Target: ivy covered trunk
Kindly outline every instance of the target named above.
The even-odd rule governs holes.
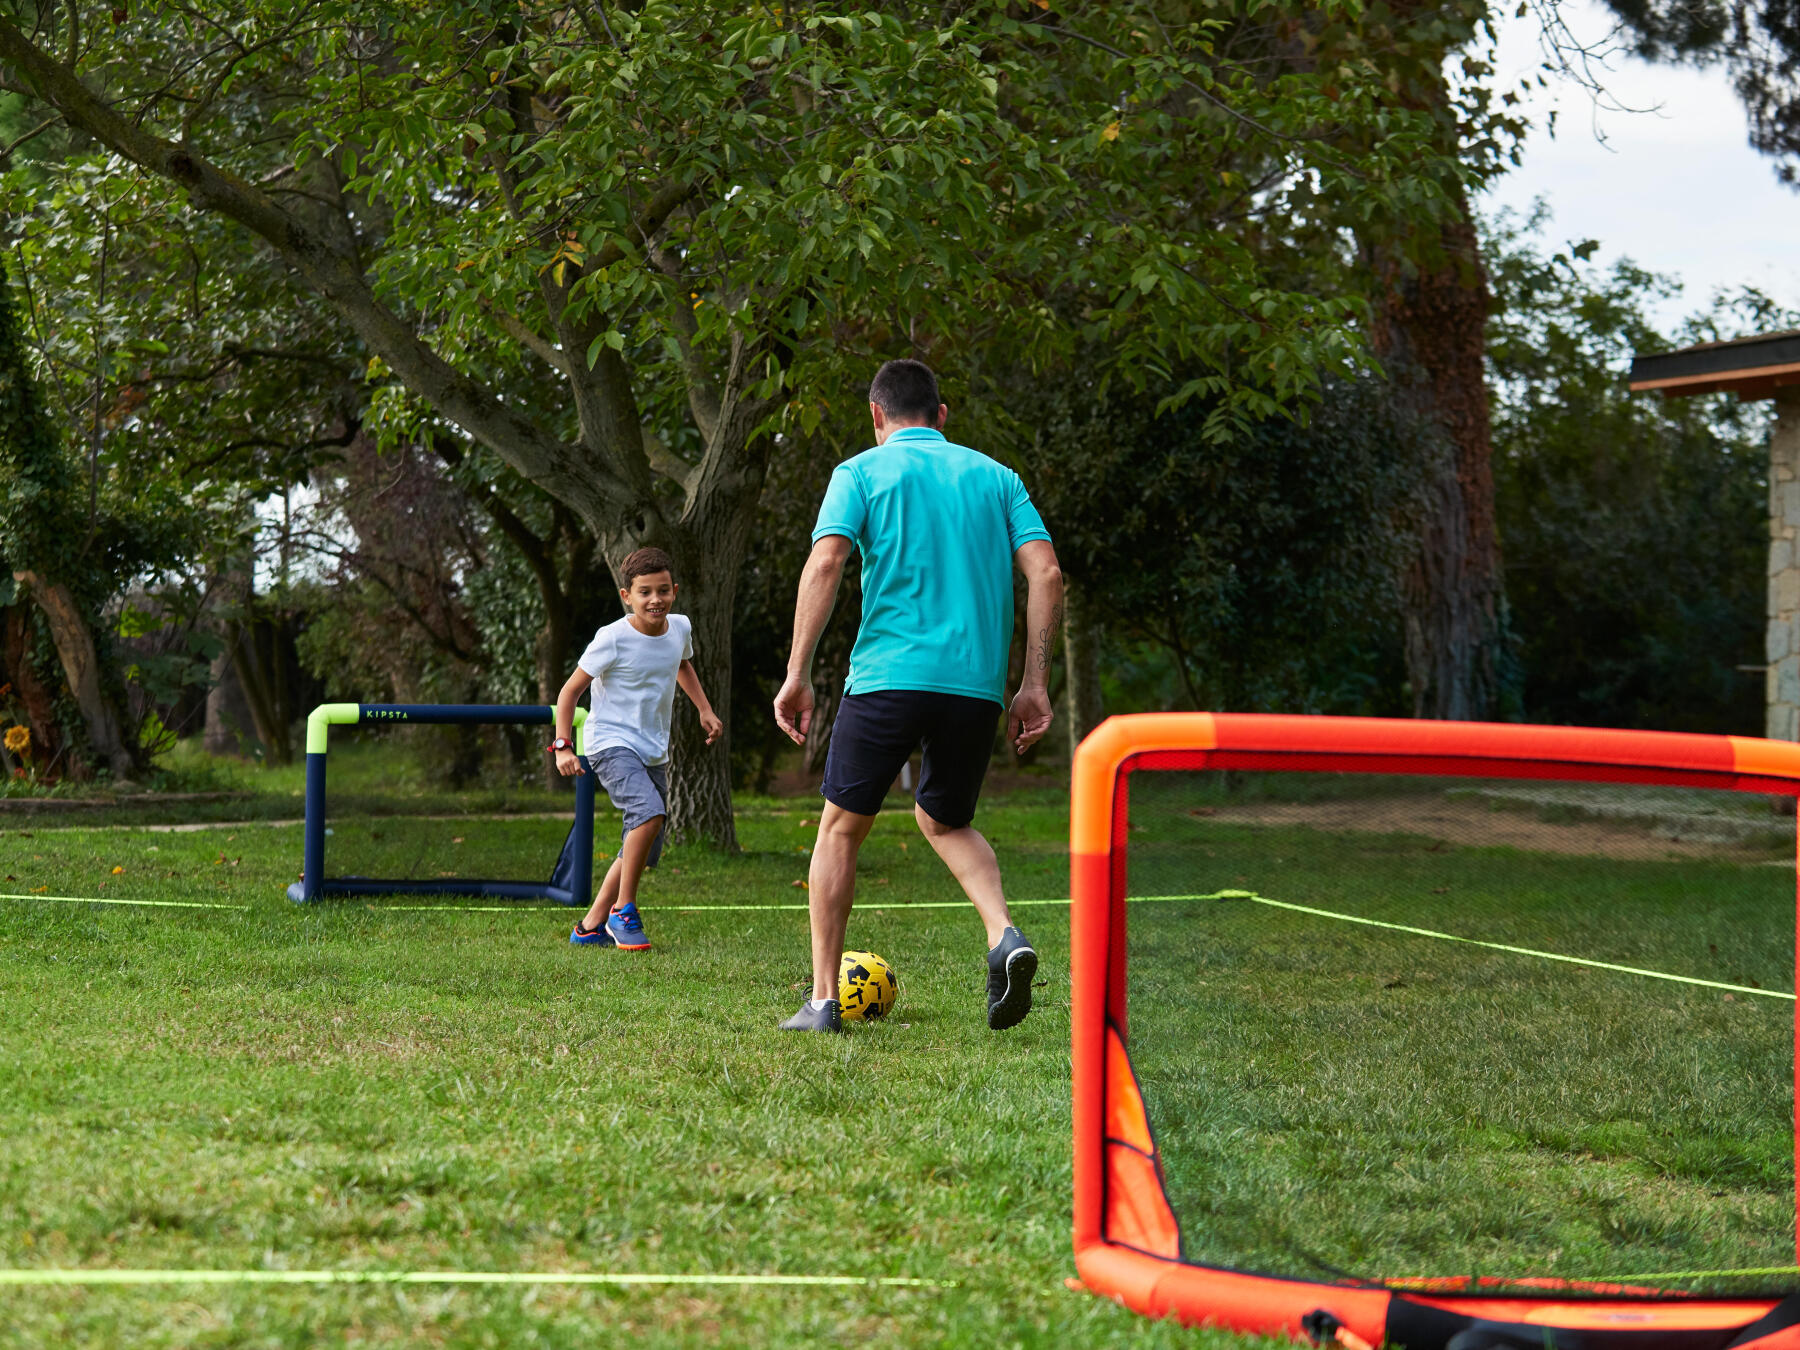
[[[67,586],[20,570],[13,575],[45,615],[69,689],[81,711],[91,751],[118,780],[128,778],[135,767],[134,757],[124,738],[117,715],[102,686],[102,672],[88,620]]]
[[[1442,437],[1422,493],[1417,552],[1402,573],[1406,664],[1415,717],[1476,720],[1493,717],[1499,695],[1501,566],[1496,527],[1489,408],[1483,357],[1489,293],[1466,198],[1461,219],[1441,229],[1441,256],[1428,265],[1409,270],[1391,256],[1380,264],[1385,287],[1376,327],[1376,346],[1406,405]]]

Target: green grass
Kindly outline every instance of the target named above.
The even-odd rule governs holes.
[[[1037,1012],[1016,1032],[996,1037],[982,1025],[981,931],[970,911],[903,908],[958,895],[902,811],[882,818],[868,846],[851,941],[893,959],[903,982],[894,1019],[832,1042],[774,1034],[808,977],[803,889],[817,800],[744,802],[741,858],[679,849],[645,883],[644,914],[657,950],[640,957],[569,946],[567,910],[404,910],[384,902],[292,906],[282,892],[298,870],[299,829],[260,824],[177,834],[99,827],[129,817],[0,820],[1,890],[243,904],[244,911],[154,910],[0,901],[0,1266],[469,1269],[842,1274],[955,1281],[953,1290],[344,1288],[0,1289],[0,1344],[309,1345],[318,1341],[589,1346],[629,1336],[648,1345],[1241,1345],[1242,1339],[1157,1325],[1071,1290],[1066,912],[1058,905],[1019,911],[1044,956]],[[1791,1010],[1386,935],[1355,935],[1258,907],[1214,903],[1133,909],[1133,1042],[1187,1230],[1292,1265],[1296,1239],[1393,1274],[1441,1272],[1564,1241],[1567,1263],[1770,1251],[1791,1260],[1791,1124],[1784,1124]],[[1267,895],[1513,940],[1556,933],[1589,954],[1789,987],[1792,881],[1783,950],[1755,895],[1701,922],[1692,895],[1718,892],[1721,863],[1640,864],[1483,853],[1409,839],[1200,822],[1173,879],[1194,890],[1245,884]],[[340,810],[332,843],[443,861],[437,870],[532,875],[549,866],[564,831],[555,820],[359,820]],[[1066,893],[1066,808],[1038,793],[983,808],[1015,899]],[[1635,1113],[1569,1073],[1591,1050],[1656,1073],[1687,1116]],[[403,785],[390,802],[487,812],[494,797]],[[282,771],[264,771],[246,821],[291,811]],[[1750,949],[1705,950],[1760,923],[1770,940]],[[767,912],[676,913],[672,905],[767,905]],[[602,812],[596,839],[610,852],[618,819]],[[1447,1184],[1464,1208],[1433,1205]]]
[[[1579,1278],[1792,1265],[1794,1248],[1792,1001],[1685,986],[1343,924],[1236,900],[1138,907],[1131,912],[1130,1036],[1189,1256],[1289,1274],[1552,1276]],[[1459,847],[1413,836],[1196,822],[1134,805],[1134,893],[1207,892],[1236,886],[1326,910],[1744,986],[1791,991],[1794,964],[1793,867],[1723,861],[1631,861]],[[1745,1281],[1681,1281],[1676,1287],[1729,1290]]]

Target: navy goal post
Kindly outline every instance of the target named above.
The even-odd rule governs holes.
[[[566,905],[588,905],[592,891],[594,776],[587,772],[576,777],[572,827],[548,882],[441,878],[427,881],[356,877],[326,878],[325,870],[327,767],[331,727],[398,724],[518,724],[554,726],[554,707],[539,705],[450,705],[326,703],[312,710],[307,723],[305,810],[302,878],[286,890],[290,900],[307,903],[329,896],[400,894],[468,895],[512,899],[550,899]],[[575,733],[578,742],[588,710],[576,708]]]

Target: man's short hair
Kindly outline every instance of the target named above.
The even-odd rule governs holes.
[[[673,560],[668,553],[657,547],[644,547],[633,552],[626,557],[621,565],[620,572],[622,589],[630,589],[633,581],[637,576],[665,572],[669,572],[672,582],[674,578]]]
[[[869,401],[881,407],[890,420],[907,422],[920,421],[935,427],[941,402],[937,378],[927,365],[915,359],[895,359],[887,362],[878,370],[870,386]]]

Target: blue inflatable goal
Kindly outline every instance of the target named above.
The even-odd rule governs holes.
[[[307,903],[331,896],[414,894],[460,895],[512,899],[550,899],[566,905],[588,905],[592,891],[594,779],[588,772],[574,778],[573,821],[558,860],[547,881],[460,878],[410,879],[326,875],[328,763],[331,728],[402,723],[421,724],[554,725],[554,708],[540,705],[459,705],[326,703],[315,708],[308,718],[302,879],[287,888],[290,900]],[[588,710],[575,710],[577,741]]]

